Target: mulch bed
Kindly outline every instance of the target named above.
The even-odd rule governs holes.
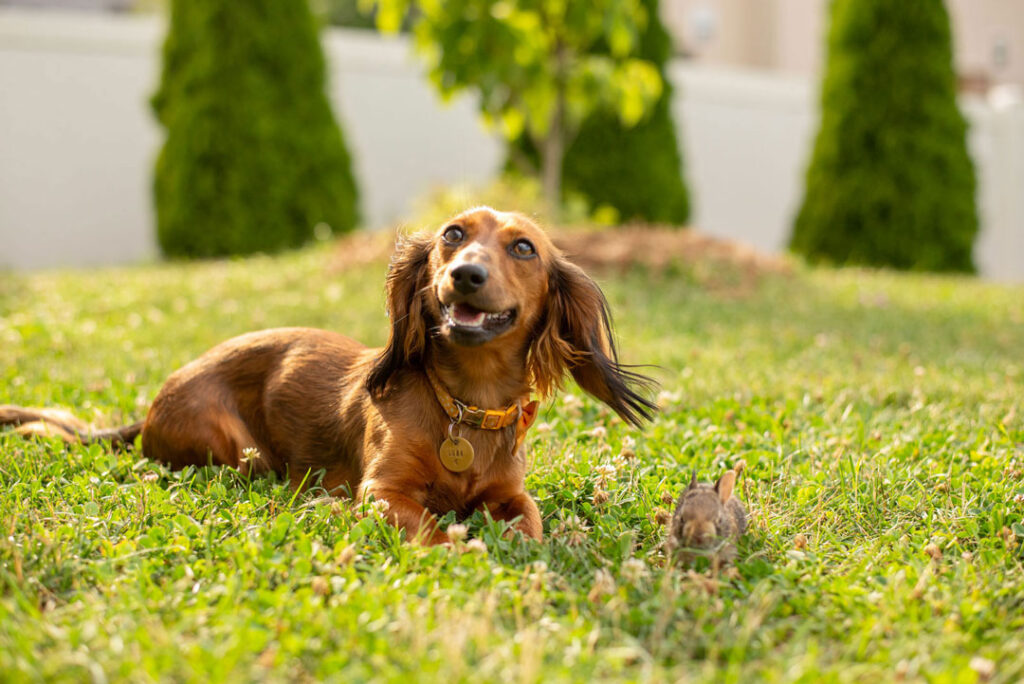
[[[693,230],[645,224],[632,224],[613,229],[567,228],[550,231],[555,244],[577,264],[591,273],[621,273],[640,268],[658,274],[671,270],[688,272],[701,287],[723,295],[742,295],[747,293],[767,275],[788,275],[793,271],[791,262],[783,256],[767,254],[741,243],[712,237]],[[387,260],[394,249],[395,235],[392,231],[361,231],[341,238],[330,268],[340,270],[362,263]]]

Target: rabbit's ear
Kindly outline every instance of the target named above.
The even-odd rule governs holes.
[[[687,490],[695,489],[697,486],[697,473],[695,468],[692,472],[691,480],[687,488]]]
[[[740,459],[738,462],[733,465],[732,470],[736,473],[737,478],[742,474],[746,466],[746,463],[744,459]]]
[[[732,495],[736,479],[736,473],[732,470],[728,470],[719,478],[715,485],[715,491],[717,492],[722,503],[726,503]]]

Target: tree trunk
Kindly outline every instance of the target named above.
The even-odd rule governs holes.
[[[541,159],[542,189],[551,219],[557,221],[561,215],[562,169],[566,144],[566,82],[567,58],[565,46],[558,44],[555,53],[556,73],[555,77],[556,87],[555,106],[547,132],[539,147]]]
[[[560,117],[556,114],[541,145],[542,167],[542,186],[544,198],[552,220],[557,220],[560,215],[562,167],[564,155],[564,145],[563,132],[559,121]]]

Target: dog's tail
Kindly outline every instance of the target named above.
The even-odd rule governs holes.
[[[25,437],[36,435],[58,437],[69,443],[91,444],[97,442],[107,442],[112,446],[130,450],[136,437],[142,432],[143,422],[110,429],[96,429],[66,411],[47,408],[38,409],[7,405],[0,405],[0,426],[14,426],[17,433]]]

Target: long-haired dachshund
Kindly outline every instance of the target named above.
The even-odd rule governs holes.
[[[537,411],[530,392],[545,397],[559,386],[568,370],[580,386],[634,425],[650,417],[655,406],[641,393],[650,380],[619,365],[606,300],[595,283],[561,254],[542,230],[523,215],[478,207],[453,218],[438,231],[407,237],[398,245],[387,276],[387,307],[392,327],[386,347],[374,350],[340,334],[314,329],[288,328],[249,333],[224,342],[169,376],[142,423],[98,432],[64,411],[0,406],[0,424],[17,425],[22,434],[56,434],[71,442],[104,440],[127,446],[141,433],[143,455],[177,468],[211,463],[231,466],[248,473],[275,472],[300,477],[321,470],[325,489],[387,501],[388,518],[412,537],[434,544],[447,541],[434,517],[454,510],[460,518],[482,509],[535,539],[542,537],[539,509],[524,488],[526,462],[523,438]]]

